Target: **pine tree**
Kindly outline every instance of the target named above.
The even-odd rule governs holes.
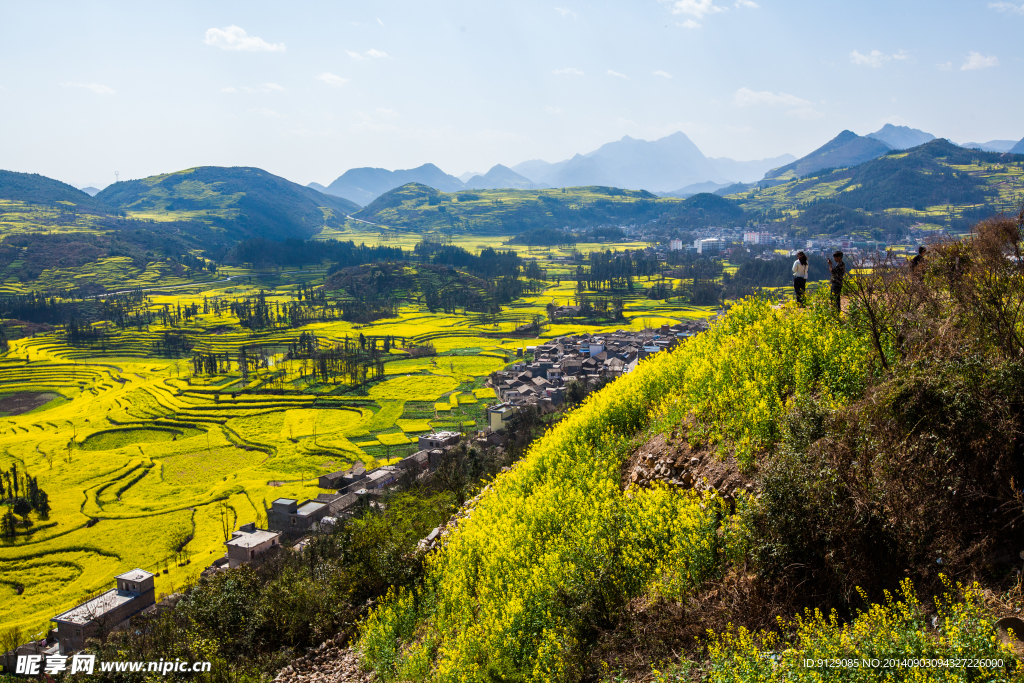
[[[0,517],[0,537],[5,538],[13,538],[15,535],[15,526],[16,520],[10,508],[8,508],[6,512]]]

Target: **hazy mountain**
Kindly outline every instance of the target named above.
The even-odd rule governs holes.
[[[763,178],[765,174],[771,170],[792,162],[796,160],[795,156],[788,153],[777,157],[748,161],[737,161],[727,158],[712,158],[711,160],[719,171],[722,176],[734,182],[754,182]]]
[[[322,193],[329,194],[326,187],[318,183],[314,182],[310,182],[305,186]]]
[[[456,177],[446,174],[433,164],[428,163],[414,169],[390,171],[386,169],[366,167],[348,170],[325,189],[326,193],[346,198],[363,206],[367,205],[377,197],[390,190],[412,182],[422,184],[446,192],[453,192],[465,189],[463,182]]]
[[[669,196],[683,198],[687,198],[702,193],[715,193],[720,189],[734,185],[734,183],[718,183],[709,181],[707,182],[692,184],[682,188],[669,192],[658,193],[662,196]]]
[[[570,159],[552,164],[540,161],[525,162],[511,169],[535,182],[557,187],[567,187],[592,185],[611,186],[652,191],[671,191],[694,183],[725,180],[716,167],[681,131],[655,141],[639,140],[626,136],[615,142],[608,143],[587,154],[578,154]]]
[[[476,175],[465,182],[465,188],[470,189],[543,189],[550,186],[535,183],[529,179],[513,171],[504,165],[498,164],[491,168],[486,174]]]
[[[95,197],[101,190],[91,186],[87,187],[81,188],[81,192],[82,191],[91,196]]]
[[[707,158],[684,133],[678,132],[663,138],[652,141],[639,140],[626,136],[586,154],[578,154],[571,158],[557,163],[550,163],[540,160],[530,160],[512,167],[513,171],[535,182],[555,187],[598,185],[671,193],[690,185],[711,182],[719,184],[760,179],[769,170],[795,160],[792,155],[753,161],[737,161],[727,158]]]
[[[902,126],[895,126],[891,124],[885,124],[880,130],[864,136],[882,141],[892,149],[899,150],[912,148],[936,139],[935,136],[920,130]]]
[[[473,171],[469,171],[458,176],[458,179],[465,183],[472,178],[479,175],[485,175],[481,172]]]
[[[1024,154],[1024,139],[1023,139],[1017,143],[1009,151],[1016,154]]]
[[[101,209],[101,205],[85,192],[63,182],[40,175],[0,170],[0,199],[19,201],[36,204],[52,205],[58,202],[70,202],[78,208]]]
[[[984,143],[971,142],[961,143],[961,147],[972,149],[978,149],[983,151],[1003,153],[1011,151],[1018,142],[1015,140],[992,140]]]
[[[312,237],[325,225],[338,225],[344,222],[346,215],[358,210],[359,206],[345,199],[321,193],[256,168],[246,167],[199,167],[137,180],[119,182],[109,186],[99,193],[96,199],[113,208],[151,213],[161,213],[172,219],[208,222],[229,231],[235,238],[261,237],[274,240]]]
[[[854,166],[879,157],[890,151],[889,144],[877,139],[859,136],[848,130],[844,130],[835,138],[801,159],[768,172],[765,176],[766,179],[787,176],[799,177],[822,169]]]

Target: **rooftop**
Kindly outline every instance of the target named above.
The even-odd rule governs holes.
[[[293,499],[283,498],[275,499],[272,504],[290,504],[297,503],[297,500]]]
[[[324,507],[326,504],[313,501],[305,502],[297,511],[297,514],[301,516],[307,516],[313,514]]]
[[[136,595],[127,592],[123,593],[113,588],[67,611],[52,618],[51,621],[64,622],[79,625],[83,625],[106,614],[120,606],[134,599]]]
[[[153,574],[138,568],[132,570],[116,576],[113,578],[130,581],[141,582],[154,576]]]
[[[225,543],[225,545],[246,548],[252,548],[280,536],[280,533],[258,529],[253,532],[246,532],[236,531],[234,537]]]

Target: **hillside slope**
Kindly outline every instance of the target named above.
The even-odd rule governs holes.
[[[1018,154],[1024,154],[1024,139],[1022,139],[1008,151],[1011,153]]]
[[[681,201],[674,198],[660,198],[648,192],[624,190],[606,187],[581,187],[545,190],[486,190],[444,193],[422,184],[411,183],[385,193],[356,214],[356,218],[403,231],[423,232],[441,230],[450,230],[459,232],[508,234],[539,227],[589,226],[627,221],[646,221],[670,210]]]
[[[137,180],[119,182],[104,189],[95,199],[111,207],[125,211],[131,217],[158,221],[177,220],[201,221],[224,228],[239,239],[261,237],[267,239],[310,238],[325,225],[339,225],[359,206],[342,198],[321,193],[256,168],[246,167],[199,167]]]
[[[859,136],[851,131],[845,130],[832,140],[804,157],[784,166],[771,170],[765,175],[765,179],[801,177],[822,169],[855,166],[888,153],[891,149],[885,142],[872,138]]]
[[[817,204],[826,203],[860,211],[860,218],[853,221],[857,225],[892,230],[918,223],[937,225],[961,232],[966,231],[970,223],[1001,211],[1012,211],[1021,198],[1021,183],[1024,176],[1024,156],[1001,154],[963,148],[943,139],[901,152],[892,152],[855,166],[816,173],[769,187],[736,187],[729,196],[751,214],[762,212],[766,220],[775,221],[781,226],[804,225],[812,227],[814,214],[804,217]],[[812,230],[809,234],[819,234],[833,230]],[[840,223],[832,223],[838,235]]]
[[[61,203],[71,205],[80,210],[103,211],[103,205],[85,192],[60,181],[40,175],[0,170],[0,199],[51,206]]]
[[[1000,330],[999,311],[1015,309],[1024,298],[1024,271],[1003,256],[1021,240],[1022,217],[981,226],[975,240],[935,247],[923,278],[895,265],[849,282],[840,322],[822,289],[807,308],[746,299],[708,330],[672,352],[656,355],[587,400],[548,432],[511,471],[501,474],[446,528],[417,588],[392,592],[361,627],[360,648],[383,681],[540,681],[627,680],[608,668],[629,659],[637,676],[672,666],[682,680],[751,682],[800,678],[772,676],[775,666],[798,672],[805,657],[859,656],[950,657],[967,649],[1005,658],[1008,675],[1020,673],[1020,656],[996,637],[995,618],[1021,606],[1019,595],[1003,606],[981,595],[1005,595],[1016,582],[1018,535],[1012,526],[1024,513],[1015,483],[1024,473],[1018,435],[1023,427],[1021,342],[1015,331]],[[715,490],[737,472],[752,477],[754,483],[736,495]],[[983,585],[957,586],[936,572],[979,578]],[[932,606],[917,597],[914,587],[938,598]],[[767,630],[754,637],[735,626]]]

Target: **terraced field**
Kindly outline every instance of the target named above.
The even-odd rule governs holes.
[[[15,340],[0,361],[0,468],[29,472],[49,495],[52,509],[48,521],[31,514],[29,528],[19,526],[16,541],[0,545],[0,608],[5,626],[19,626],[36,635],[52,615],[109,584],[113,574],[138,566],[158,573],[157,593],[168,593],[192,580],[223,551],[223,519],[232,527],[261,518],[265,504],[278,497],[316,497],[316,477],[360,461],[370,467],[395,460],[415,450],[416,435],[438,428],[472,429],[480,424],[494,392],[483,386],[487,375],[516,357],[516,350],[537,340],[513,335],[516,327],[544,313],[548,302],[564,303],[575,296],[573,283],[549,284],[542,294],[520,299],[496,316],[432,313],[417,306],[404,305],[395,317],[360,325],[340,321],[254,331],[242,328],[231,314],[200,314],[174,328],[155,324],[123,330],[105,322],[103,339],[71,345],[61,330]],[[312,332],[327,346],[364,336],[403,338],[407,345],[433,343],[438,356],[416,358],[395,349],[385,359],[385,373],[378,381],[357,386],[313,381],[300,360],[286,359],[287,348],[304,332]],[[272,274],[227,269],[216,281],[171,283],[175,289],[150,291],[144,304],[153,310],[201,303],[214,297],[242,297],[264,291],[268,302],[292,301],[296,286],[319,283],[323,272],[299,271]],[[638,293],[626,299],[626,322],[606,328],[561,323],[543,328],[544,339],[583,330],[643,327],[710,315],[710,309],[646,300]],[[159,346],[167,332],[183,336],[196,352],[234,358],[242,348],[261,348],[271,361],[244,380],[236,369],[216,375],[194,375],[190,354],[173,357]]]

